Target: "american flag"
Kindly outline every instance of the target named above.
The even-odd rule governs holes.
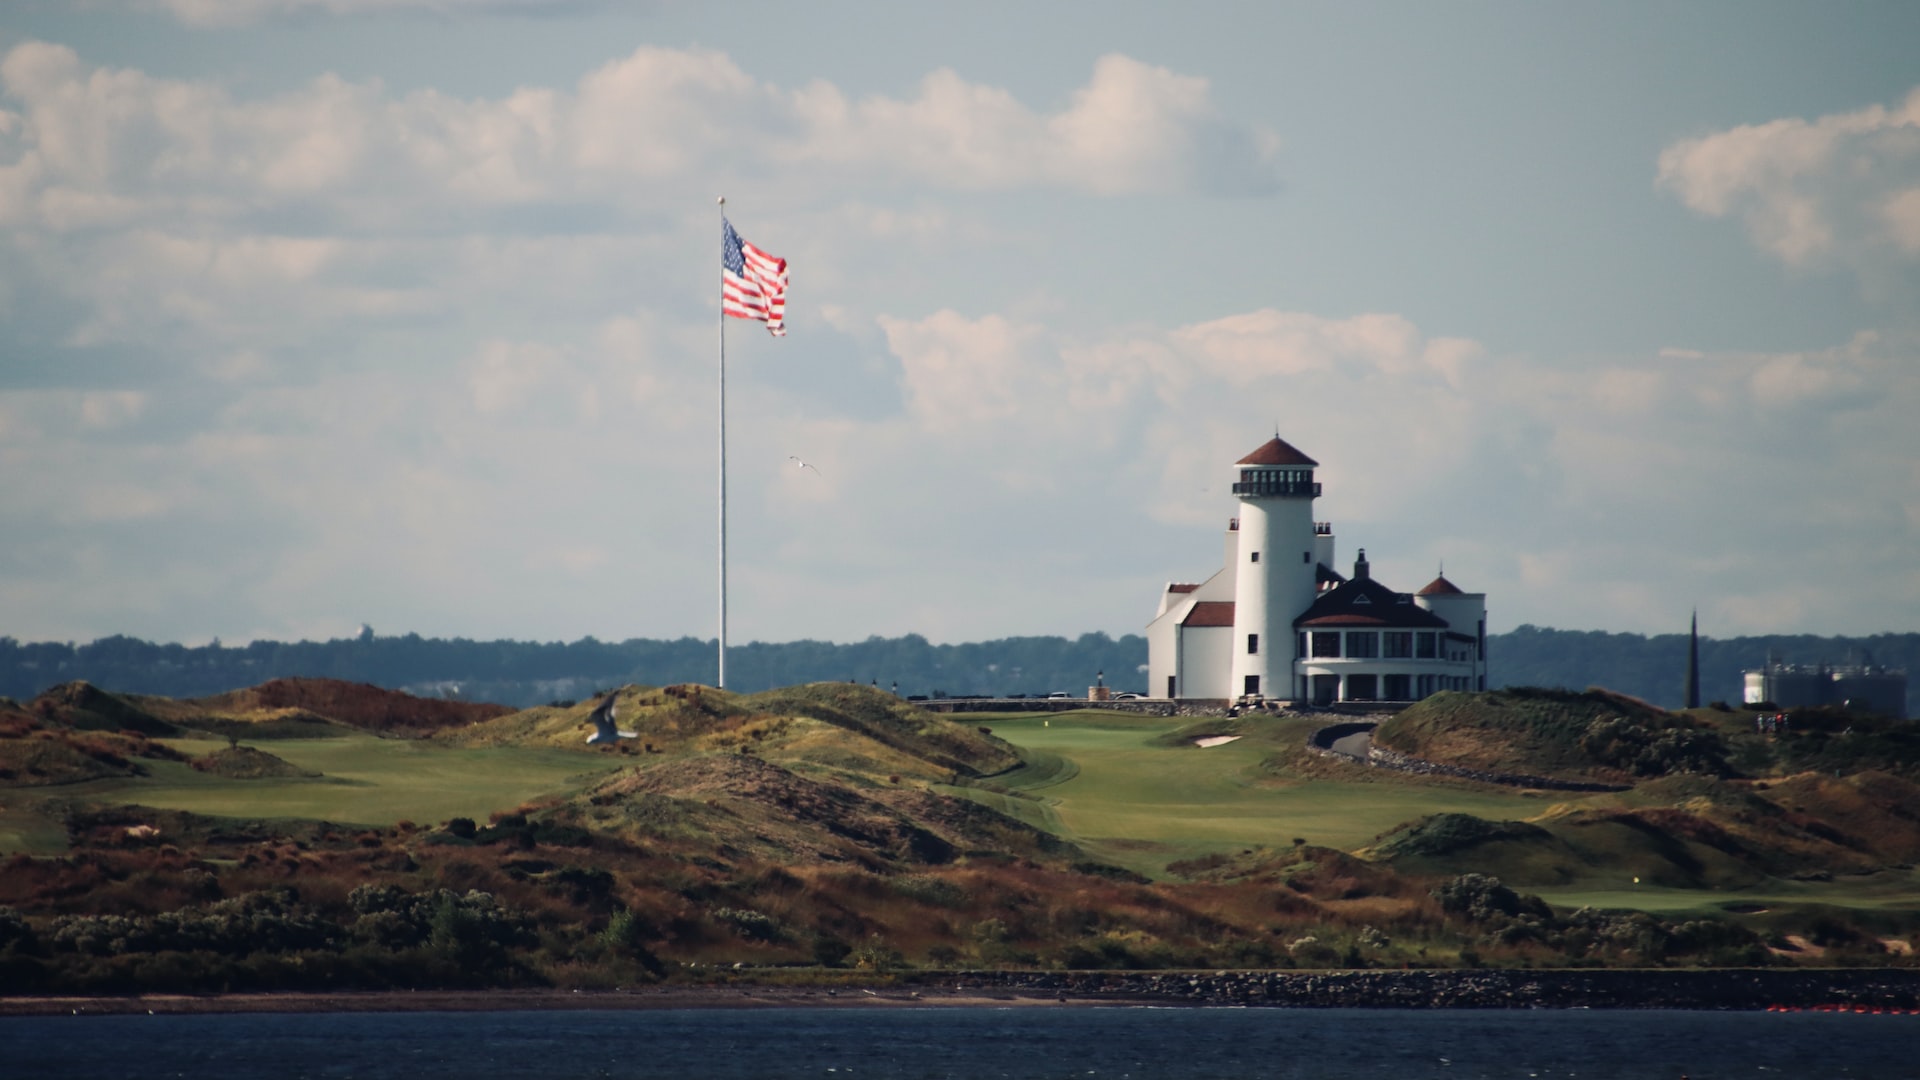
[[[722,273],[722,308],[726,316],[763,321],[773,336],[785,336],[784,310],[788,276],[786,260],[775,257],[744,241],[723,216]]]

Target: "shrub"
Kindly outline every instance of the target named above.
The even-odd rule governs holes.
[[[1536,896],[1523,897],[1503,885],[1497,877],[1468,872],[1432,888],[1430,894],[1447,914],[1460,915],[1473,922],[1486,922],[1520,917],[1524,915],[1540,918],[1551,918],[1551,909]]]
[[[721,907],[711,911],[713,919],[726,924],[743,937],[756,940],[775,941],[784,936],[778,921],[770,916],[756,910]]]
[[[927,875],[911,875],[893,879],[892,888],[901,895],[932,906],[954,909],[965,907],[969,899],[967,892],[957,884],[944,879]]]

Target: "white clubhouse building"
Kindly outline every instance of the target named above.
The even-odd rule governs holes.
[[[1482,690],[1486,687],[1485,594],[1463,592],[1441,575],[1414,594],[1395,592],[1372,578],[1363,548],[1348,579],[1335,570],[1335,539],[1330,524],[1313,520],[1313,501],[1321,492],[1312,472],[1318,463],[1277,436],[1237,462],[1233,490],[1241,508],[1225,533],[1225,567],[1199,584],[1168,583],[1149,629],[1149,695],[1174,699],[1284,701],[1320,704],[1349,701],[1413,702],[1440,690]]]

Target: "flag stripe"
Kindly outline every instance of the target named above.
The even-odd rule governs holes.
[[[786,261],[765,252],[740,238],[729,222],[723,218],[722,255],[722,311],[727,316],[764,322],[772,335],[785,336],[784,313],[788,275]]]

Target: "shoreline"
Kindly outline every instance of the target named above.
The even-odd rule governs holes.
[[[1212,1007],[1280,1008],[1829,1010],[1920,1014],[1920,968],[1828,969],[1469,970],[1164,972],[917,972],[804,986],[743,980],[697,984],[670,983],[609,990],[525,989],[247,992],[226,994],[0,995],[0,1016],[151,1014],[418,1012],[799,1008]]]

